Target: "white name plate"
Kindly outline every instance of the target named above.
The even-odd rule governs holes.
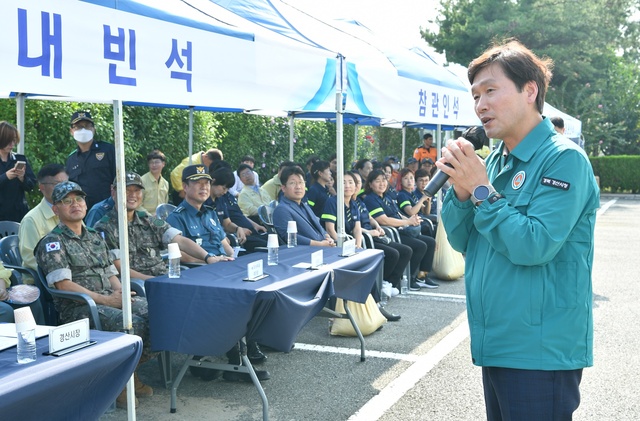
[[[250,282],[259,280],[264,278],[268,276],[263,273],[263,260],[258,260],[247,264],[247,277],[243,281],[250,281]]]
[[[85,318],[80,320],[68,323],[64,325],[49,329],[49,354],[54,354],[59,353],[64,350],[69,349],[78,345],[88,343],[90,339],[89,326],[89,318]]]
[[[356,252],[356,243],[354,238],[353,240],[349,240],[344,242],[343,245],[342,252],[341,256],[350,256],[355,254]]]
[[[318,250],[320,251],[313,252],[311,255],[311,268],[317,268],[323,265],[323,250]]]

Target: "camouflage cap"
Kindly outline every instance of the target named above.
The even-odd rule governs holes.
[[[73,192],[80,194],[78,195],[86,196],[86,194],[78,184],[74,182],[70,181],[65,181],[57,184],[54,188],[52,195],[52,201],[54,204],[59,202],[63,199],[69,194]]]
[[[182,181],[194,180],[198,180],[204,178],[211,180],[211,177],[206,166],[201,164],[197,165],[191,165],[184,168],[182,174]]]
[[[142,182],[141,177],[140,175],[134,172],[127,172],[125,176],[125,186],[129,186],[134,185],[139,187],[143,189],[145,188]],[[116,177],[113,182],[113,187],[117,186],[117,177]]]

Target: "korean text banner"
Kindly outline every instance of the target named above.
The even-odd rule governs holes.
[[[157,2],[162,11],[132,0],[109,4],[129,4],[129,12],[88,2],[65,0],[3,0],[0,4],[3,23],[0,27],[0,59],[3,64],[0,92],[7,91],[90,98],[97,100],[118,100],[164,105],[212,107],[246,109],[274,109],[287,110],[303,107],[318,85],[309,86],[309,80],[322,80],[327,59],[332,60],[333,55],[250,30],[250,26],[229,25],[206,15],[193,16],[194,10],[177,0]]]

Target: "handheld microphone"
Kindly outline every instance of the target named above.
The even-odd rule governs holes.
[[[462,134],[462,137],[469,141],[473,144],[475,150],[480,150],[485,145],[489,146],[489,139],[481,126],[468,127]],[[440,190],[449,178],[449,175],[439,170],[438,170],[423,191],[427,196],[432,197]],[[452,167],[449,163],[446,163],[447,166]]]

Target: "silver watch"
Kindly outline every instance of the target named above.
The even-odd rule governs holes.
[[[472,199],[473,203],[477,206],[485,200],[487,200],[490,196],[496,192],[492,185],[480,185],[475,187],[472,193]]]

